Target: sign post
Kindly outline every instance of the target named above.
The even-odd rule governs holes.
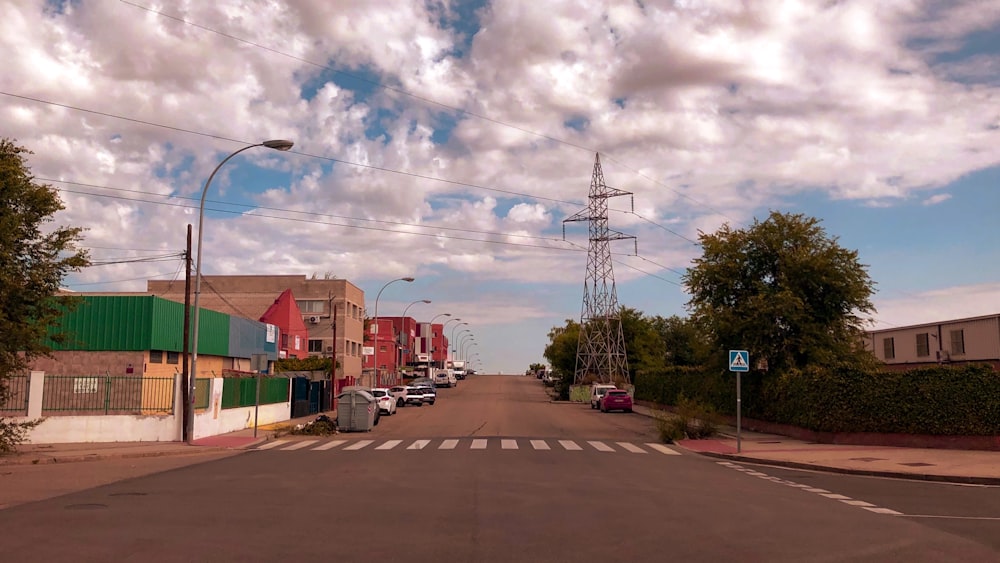
[[[741,453],[741,373],[749,371],[749,353],[745,350],[729,350],[729,371],[736,373],[737,412],[736,414],[737,424],[737,453]]]

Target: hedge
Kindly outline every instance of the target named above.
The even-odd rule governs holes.
[[[938,435],[1000,435],[1000,374],[987,365],[929,367],[902,372],[872,371],[847,367],[832,369],[814,367],[779,375],[750,372],[742,377],[743,414],[751,418],[792,425],[816,431],[898,433]],[[675,367],[636,375],[636,398],[668,405],[675,405],[680,394],[700,400],[727,414],[734,414],[736,403],[734,373]]]

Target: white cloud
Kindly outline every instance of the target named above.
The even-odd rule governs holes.
[[[944,202],[952,198],[952,194],[936,194],[929,197],[922,202],[926,206],[936,205]]]

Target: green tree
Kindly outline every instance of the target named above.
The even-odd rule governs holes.
[[[622,306],[621,311],[622,330],[626,349],[630,381],[635,382],[638,372],[657,368],[663,366],[663,347],[651,319],[646,317],[638,310]]]
[[[701,365],[706,359],[705,342],[694,322],[674,315],[666,318],[658,316],[652,318],[650,322],[660,341],[661,365],[666,366],[694,366]]]
[[[691,298],[688,304],[694,323],[703,328],[716,350],[712,355],[713,361],[722,361],[726,349],[749,349],[752,361],[765,359],[770,370],[779,372],[814,364],[832,365],[840,362],[860,361],[868,355],[861,347],[864,325],[861,314],[874,312],[870,299],[874,285],[867,272],[867,267],[859,263],[857,252],[843,248],[819,226],[819,220],[801,215],[772,212],[764,222],[755,221],[749,228],[735,230],[727,225],[715,233],[699,235],[704,254],[687,271],[685,279]]]
[[[543,354],[550,364],[557,379],[554,388],[560,399],[565,400],[569,398],[569,389],[573,382],[575,374],[577,349],[580,331],[580,324],[568,318],[564,327],[554,327],[548,332],[549,343],[546,347]]]
[[[78,271],[89,264],[87,253],[76,248],[82,228],[50,226],[54,214],[64,208],[55,190],[47,185],[35,183],[25,158],[31,152],[9,139],[0,139],[0,325],[4,334],[0,339],[0,404],[9,397],[9,376],[25,372],[32,359],[50,354],[51,350],[44,342],[47,335],[57,342],[64,341],[65,334],[48,334],[63,311],[75,306],[75,299],[57,294],[63,279],[69,272]],[[0,418],[0,451],[8,451],[23,439],[25,430],[32,424],[16,423]]]

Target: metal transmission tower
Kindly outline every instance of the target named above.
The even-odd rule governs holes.
[[[577,385],[594,381],[601,383],[629,383],[629,374],[619,306],[613,272],[610,245],[611,241],[629,239],[636,240],[634,236],[611,230],[608,226],[608,198],[633,194],[606,186],[598,154],[596,154],[588,207],[563,221],[563,236],[565,240],[565,222],[589,221],[588,265],[585,282],[574,381]]]

